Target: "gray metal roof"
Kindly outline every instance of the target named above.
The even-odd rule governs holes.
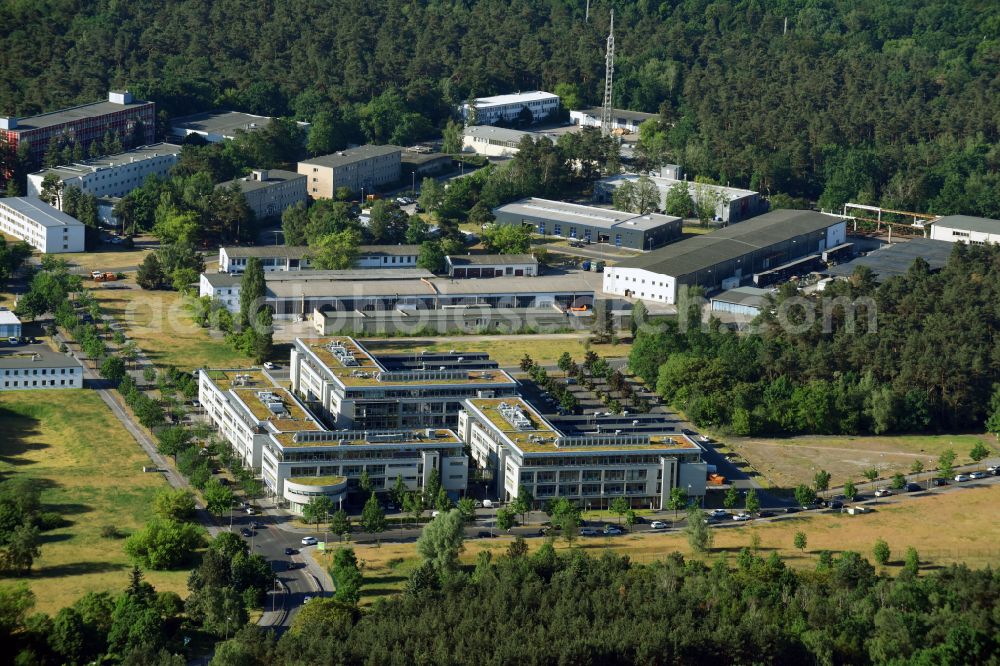
[[[657,118],[657,114],[648,113],[612,108],[612,118],[622,118],[630,120],[642,121]],[[579,112],[583,113],[598,119],[602,118],[603,109],[596,107],[592,107],[579,110]]]
[[[162,142],[140,147],[117,154],[73,163],[40,170],[30,175],[46,175],[50,173],[56,174],[63,180],[95,172],[104,169],[117,167],[158,157],[169,155],[179,155],[182,146]]]
[[[275,273],[266,275],[267,291],[271,296],[279,298],[313,297],[318,298],[344,298],[349,297],[366,298],[400,296],[432,296],[436,294],[447,297],[482,295],[527,295],[543,293],[569,293],[593,295],[594,290],[576,276],[566,275],[531,277],[504,277],[473,280],[453,280],[446,278],[367,280],[362,277],[356,280],[337,279],[296,281],[292,280],[282,281],[271,280]],[[307,272],[292,273],[301,276]]]
[[[234,183],[238,184],[242,192],[248,192],[277,185],[293,180],[306,180],[306,175],[294,172],[277,169],[267,169],[267,180],[255,180],[252,175],[220,183],[216,187],[218,188],[231,186]]]
[[[865,256],[860,256],[850,261],[829,268],[822,273],[837,277],[850,277],[859,266],[867,266],[872,270],[878,282],[883,282],[894,276],[905,274],[917,257],[923,258],[929,265],[932,271],[939,270],[945,266],[955,246],[952,242],[920,238],[916,238],[903,242],[896,242],[873,251]]]
[[[209,111],[172,119],[171,124],[172,130],[186,130],[226,136],[232,136],[236,130],[248,131],[261,128],[267,125],[272,121],[271,117],[261,116],[231,111]]]
[[[961,215],[949,215],[938,219],[933,222],[934,225],[943,227],[1000,235],[1000,220],[980,217]]]
[[[270,246],[237,247],[224,247],[225,252],[230,258],[257,257],[263,258],[276,257],[295,259],[301,259],[309,253],[309,246],[292,246],[278,245]],[[411,244],[402,244],[400,245],[363,245],[357,247],[358,256],[419,256],[420,246]]]
[[[304,164],[329,167],[334,168],[376,157],[401,153],[403,149],[398,146],[390,145],[376,145],[369,144],[349,149],[300,161],[300,164]]]
[[[448,255],[447,260],[454,266],[477,265],[511,265],[530,264],[537,265],[537,259],[533,256],[529,254],[512,254],[508,255],[502,254],[474,254],[470,255]]]
[[[46,347],[36,345],[19,349],[12,352],[0,352],[0,369],[49,368],[59,368],[82,367],[79,361],[67,355],[54,352]]]
[[[477,137],[501,141],[505,141],[517,144],[525,137],[530,137],[537,140],[539,138],[548,138],[554,142],[557,140],[557,136],[553,134],[547,134],[543,132],[535,132],[504,128],[486,125],[474,125],[465,128],[463,131],[463,136]]]
[[[660,274],[675,276],[687,275],[785,241],[795,237],[828,228],[844,222],[840,219],[812,211],[781,209],[708,233],[683,240],[636,257],[625,259],[617,263],[615,268],[636,268]]]
[[[45,227],[52,227],[67,226],[71,227],[84,226],[81,222],[51,206],[37,197],[13,197],[11,198],[0,198],[0,205],[5,205],[37,223]]]
[[[150,102],[136,100],[129,104],[120,104],[107,101],[101,101],[46,113],[24,118],[18,118],[16,127],[12,132],[43,128],[114,113],[127,109],[137,108],[154,104]]]
[[[711,298],[712,302],[717,301],[728,303],[758,307],[763,303],[765,295],[774,291],[772,290],[759,288],[746,286],[748,287],[739,287],[721,292]]]
[[[494,213],[506,214],[607,229],[624,229],[651,230],[670,223],[680,221],[678,217],[653,213],[642,215],[610,209],[531,197],[495,208]]]

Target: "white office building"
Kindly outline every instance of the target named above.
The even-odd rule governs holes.
[[[22,328],[20,320],[13,312],[6,308],[0,307],[0,342],[8,338],[13,337],[21,338],[22,333]]]
[[[463,129],[463,144],[462,151],[488,157],[512,157],[518,153],[521,141],[527,136],[535,140],[542,138],[547,138],[556,144],[558,139],[555,135],[484,125],[472,125]]]
[[[0,232],[25,241],[43,253],[60,253],[83,252],[85,248],[85,225],[46,203],[37,197],[0,198]]]
[[[767,208],[767,202],[760,198],[759,193],[739,188],[688,181],[675,178],[651,175],[647,177],[657,186],[660,197],[658,208],[663,210],[667,193],[678,184],[682,184],[695,204],[703,203],[714,210],[713,220],[727,224],[738,222],[765,212]],[[615,189],[628,182],[636,183],[639,179],[640,175],[627,173],[605,177],[595,182],[594,195],[598,201],[611,202]]]
[[[52,173],[59,178],[64,189],[75,187],[86,193],[101,197],[122,197],[143,184],[148,176],[152,175],[164,178],[179,159],[181,146],[167,143],[159,143],[141,147],[118,154],[42,170],[28,175],[28,196],[41,196],[43,180]]]
[[[684,435],[623,433],[612,429],[602,433],[600,423],[593,433],[567,436],[524,401],[516,398],[472,398],[465,400],[458,427],[459,437],[468,444],[482,477],[495,481],[497,493],[503,502],[516,498],[521,487],[529,491],[537,502],[542,503],[557,498],[566,498],[581,505],[591,500],[594,504],[623,496],[635,507],[665,509],[673,488],[682,488],[692,498],[706,493],[707,466],[702,460],[700,446]]]
[[[236,274],[244,271],[250,257],[260,257],[264,272],[307,270],[311,268],[308,246],[292,246],[277,245],[271,246],[237,247],[221,247],[219,251],[219,272]],[[353,267],[361,269],[380,268],[384,269],[405,268],[415,268],[420,249],[420,245],[363,245],[358,247]]]
[[[21,390],[64,389],[83,388],[83,368],[79,361],[69,355],[56,353],[44,347],[35,345],[30,347],[20,348],[16,347],[0,350],[0,390],[5,391]]]
[[[1000,220],[962,215],[948,215],[935,220],[930,226],[930,238],[934,240],[980,245],[1000,243]]]
[[[463,104],[461,108],[463,119],[467,122],[472,122],[471,116],[474,115],[474,123],[480,125],[493,125],[499,122],[513,123],[518,120],[523,109],[527,109],[531,112],[532,120],[537,121],[555,114],[559,110],[560,99],[557,95],[542,91],[530,91],[479,98],[474,101],[474,112],[468,103]]]
[[[611,119],[612,129],[624,130],[630,133],[637,133],[640,125],[647,120],[656,119],[658,115],[621,109],[612,109]],[[602,124],[603,109],[598,107],[570,111],[570,122],[581,127],[589,127],[600,128]]]

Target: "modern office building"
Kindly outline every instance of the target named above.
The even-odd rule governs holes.
[[[647,120],[659,118],[654,114],[618,109],[612,109],[612,129],[625,130],[630,133],[637,133],[640,125]],[[581,127],[589,127],[600,128],[602,124],[603,109],[598,107],[570,111],[570,122]]]
[[[30,158],[33,164],[40,165],[52,139],[66,140],[80,144],[89,150],[90,144],[95,141],[101,142],[109,131],[118,135],[125,146],[153,144],[155,137],[155,103],[134,100],[129,91],[110,91],[107,100],[24,118],[0,117],[0,140],[4,140],[12,151],[25,142],[30,146]]]
[[[310,269],[308,246],[273,246],[236,247],[221,247],[219,251],[219,273],[242,273],[245,269],[247,261],[250,257],[257,257],[261,259],[265,271],[296,271]],[[354,267],[359,269],[376,268],[390,269],[397,268],[415,268],[420,249],[420,245],[363,245],[358,247]]]
[[[962,215],[949,215],[937,219],[930,224],[930,239],[951,242],[959,242],[977,245],[1000,243],[1000,220]]]
[[[308,195],[315,199],[334,198],[338,189],[345,188],[354,193],[374,193],[383,187],[401,181],[401,147],[388,145],[366,145],[298,162],[298,173],[308,177]]]
[[[681,237],[681,218],[654,213],[642,215],[604,208],[536,198],[528,198],[501,206],[492,211],[498,224],[528,225],[535,233],[582,240],[593,243],[605,243],[629,249],[647,251],[660,247]]]
[[[9,235],[25,241],[43,253],[58,253],[83,252],[85,248],[85,225],[46,203],[37,197],[14,197],[12,198],[0,198],[0,231]]]
[[[11,311],[4,307],[0,307],[0,344],[4,343],[10,337],[20,338],[22,334],[22,327],[21,322],[17,316]]]
[[[547,138],[553,142],[557,142],[556,136],[538,132],[531,132],[486,125],[472,125],[463,129],[463,152],[476,154],[488,157],[511,157],[519,153],[519,147],[524,138],[528,137],[534,140],[541,138]]]
[[[350,337],[297,338],[291,353],[290,372],[292,390],[326,419],[336,429],[364,430],[450,428],[456,425],[462,400],[469,397],[514,395],[519,383],[489,360],[480,359],[470,366],[464,357],[454,356],[424,359],[412,354],[375,356],[356,340]]]
[[[197,135],[210,143],[216,143],[226,140],[232,140],[236,135],[238,131],[247,132],[255,131],[266,127],[274,118],[231,111],[209,111],[172,119],[170,130],[171,137],[182,142],[188,135]]]
[[[249,206],[258,220],[280,217],[286,209],[296,204],[307,200],[306,176],[297,173],[276,169],[256,169],[248,176],[218,184],[217,188],[231,187],[235,183],[243,194]]]
[[[362,269],[347,271],[326,271],[270,272],[265,275],[265,302],[273,308],[275,319],[306,318],[314,311],[355,311],[365,312],[403,310],[435,310],[469,307],[493,308],[499,311],[521,308],[555,308],[563,312],[572,308],[589,309],[593,306],[594,291],[573,274],[532,277],[498,277],[475,280],[457,280],[435,277],[427,270],[416,268],[398,268],[393,270]],[[241,274],[203,273],[200,279],[200,295],[218,298],[234,313],[238,311]]]
[[[459,437],[470,446],[472,457],[484,477],[495,481],[495,490],[503,502],[517,498],[521,486],[529,491],[536,502],[541,503],[557,498],[566,498],[580,505],[624,496],[635,507],[665,509],[673,488],[682,488],[691,497],[704,496],[706,488],[707,465],[702,462],[701,447],[684,435],[606,432],[567,436],[519,397],[476,397],[464,400],[458,426]]]
[[[694,203],[703,202],[714,210],[713,220],[727,224],[738,222],[765,212],[767,208],[767,202],[754,191],[718,185],[705,184],[659,176],[648,176],[656,186],[660,194],[659,208],[663,210],[666,196],[670,189],[680,183],[687,188],[688,193]],[[595,184],[594,195],[597,201],[610,202],[616,189],[627,182],[637,182],[641,176],[637,174],[620,174],[599,179]]]
[[[823,252],[846,244],[846,221],[814,211],[791,210],[776,210],[751,219],[742,223],[690,238],[647,254],[623,260],[604,269],[603,292],[675,305],[680,287],[698,285],[709,291],[734,288],[752,279],[760,286],[773,283],[769,277],[778,274],[794,274],[801,263],[820,259]]]
[[[79,361],[71,356],[54,352],[42,345],[33,345],[29,347],[17,347],[6,349],[0,349],[0,390],[8,391],[15,390],[30,390],[83,388],[83,368]]]
[[[163,178],[168,177],[170,169],[178,162],[181,147],[175,144],[158,143],[137,148],[114,155],[46,169],[28,175],[28,196],[41,196],[43,179],[52,174],[59,178],[64,189],[75,187],[86,193],[101,197],[122,197],[141,186],[149,175],[154,175]]]
[[[488,278],[509,276],[520,277],[529,277],[538,275],[538,260],[530,254],[514,254],[510,255],[496,254],[470,254],[468,255],[449,255],[445,258],[448,276],[456,279],[471,278]]]
[[[448,429],[436,428],[399,431],[359,430],[330,430],[291,393],[277,385],[260,369],[200,370],[199,377],[199,399],[208,417],[245,467],[252,469],[260,475],[269,495],[296,514],[315,496],[325,496],[337,503],[366,499],[358,484],[363,473],[367,473],[376,491],[389,490],[399,476],[409,490],[421,491],[436,469],[443,487],[456,497],[466,490],[468,462],[460,440]]]
[[[474,111],[468,103],[463,104],[461,108],[462,115],[465,122],[481,125],[493,125],[499,123],[513,123],[518,121],[523,109],[530,111],[532,123],[544,119],[556,113],[559,108],[560,99],[557,95],[542,91],[530,91],[474,99]]]

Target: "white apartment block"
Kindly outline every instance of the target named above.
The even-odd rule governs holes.
[[[493,125],[499,122],[512,123],[517,121],[522,110],[526,108],[531,112],[533,121],[538,121],[556,113],[559,109],[560,99],[557,95],[542,91],[530,91],[479,98],[474,101],[474,123],[480,125]],[[469,103],[464,103],[461,108],[463,118],[466,122],[470,122],[473,111]]]
[[[278,217],[288,208],[296,204],[307,200],[307,177],[294,172],[276,169],[266,170],[255,170],[248,176],[218,184],[217,188],[231,187],[235,183],[246,198],[248,206],[259,220]]]
[[[0,391],[58,389],[83,389],[83,368],[77,359],[67,355],[56,353],[44,348],[33,346],[23,350],[0,352]]]
[[[295,514],[315,496],[327,496],[340,505],[353,493],[360,502],[365,499],[358,486],[362,474],[367,473],[376,490],[389,490],[400,476],[409,490],[422,490],[436,469],[444,488],[455,496],[464,493],[467,484],[468,462],[462,443],[452,431],[444,429],[427,429],[407,431],[330,431],[289,392],[277,386],[261,370],[204,370],[200,372],[199,398],[211,422],[230,445],[242,464],[260,475],[269,494]]]
[[[17,316],[7,308],[0,307],[0,342],[3,342],[6,338],[13,337],[21,337],[22,331],[21,323]]]
[[[298,162],[298,173],[308,177],[308,195],[314,199],[334,198],[338,189],[346,188],[353,193],[373,193],[385,186],[398,182],[401,177],[401,147],[388,145],[366,145]]]
[[[706,491],[707,465],[702,462],[700,447],[684,435],[621,434],[621,430],[602,433],[598,423],[596,433],[566,436],[520,398],[475,398],[466,400],[459,416],[458,436],[470,446],[473,459],[481,470],[483,477],[496,481],[496,491],[504,502],[516,498],[522,485],[540,503],[557,498],[566,498],[582,506],[591,502],[596,506],[616,497],[625,496],[634,507],[665,509],[673,488],[680,487],[691,497],[703,496]]]
[[[934,240],[980,245],[1000,243],[1000,220],[962,215],[948,215],[935,220],[930,226],[930,238]]]
[[[219,272],[235,274],[244,272],[249,258],[254,257],[260,258],[265,272],[278,271],[294,271],[311,269],[308,246],[276,246],[234,247],[219,247]],[[362,269],[373,268],[415,268],[420,249],[420,245],[363,245],[358,247],[354,267]]]
[[[122,197],[141,186],[149,175],[166,177],[179,159],[181,146],[167,143],[158,143],[141,147],[118,154],[42,170],[28,175],[28,196],[41,196],[43,181],[47,175],[54,174],[61,180],[64,189],[75,187],[86,193],[101,197]]]
[[[85,227],[82,223],[51,206],[37,197],[0,198],[0,232],[25,241],[43,253],[58,253],[83,252],[85,248]]]
[[[519,383],[493,363],[490,367],[468,368],[442,361],[427,365],[418,361],[415,367],[399,363],[395,369],[388,368],[389,363],[372,355],[357,341],[349,337],[325,337],[308,339],[297,338],[291,352],[290,369],[292,390],[327,419],[332,427],[356,430],[373,430],[454,427],[464,398],[514,395]]]

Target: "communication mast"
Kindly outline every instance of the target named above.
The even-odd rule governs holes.
[[[610,27],[607,43],[605,92],[601,120],[601,130],[603,135],[607,136],[611,134],[612,130],[612,95],[614,64],[614,36],[613,32],[614,24],[614,12],[612,8]]]

